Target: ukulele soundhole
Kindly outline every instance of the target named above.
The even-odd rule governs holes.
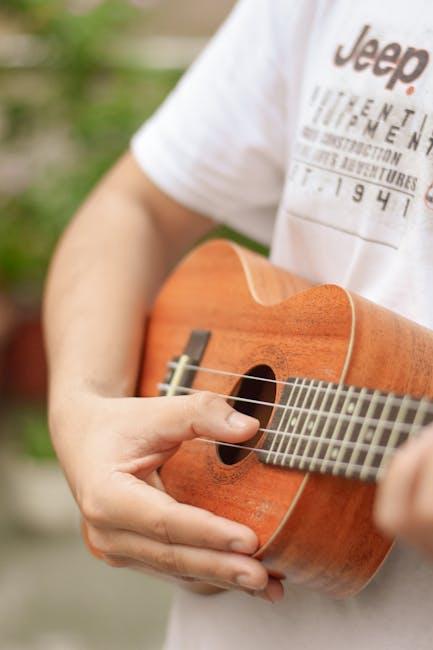
[[[252,401],[237,401],[235,398],[229,401],[232,407],[241,412],[256,418],[260,421],[260,428],[266,428],[270,419],[275,399],[276,392],[275,375],[272,369],[268,365],[258,365],[248,370],[245,375],[237,384],[232,394],[234,398],[238,397],[244,399]],[[242,447],[254,447],[262,436],[262,432],[259,431],[254,437],[246,441],[238,447],[232,447],[221,444],[217,447],[218,454],[221,462],[227,465],[233,465],[239,462],[248,455],[251,451]],[[266,402],[267,404],[258,404],[254,402]]]

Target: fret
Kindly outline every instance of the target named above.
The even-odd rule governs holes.
[[[392,414],[389,417],[394,423],[391,428],[390,436],[386,444],[386,448],[382,455],[381,461],[378,466],[378,474],[382,473],[385,468],[388,461],[395,450],[407,441],[409,437],[422,427],[433,421],[433,415],[426,412],[427,407],[431,405],[424,399],[420,399],[414,406],[414,399],[409,396],[405,395],[402,399],[395,418]],[[402,431],[402,426],[407,429]]]
[[[320,423],[324,416],[320,413],[325,413],[325,407],[328,400],[332,401],[332,388],[333,384],[329,383],[323,392],[323,396],[319,407],[318,412],[315,416],[315,421],[310,433],[310,439],[305,446],[302,456],[297,464],[299,469],[304,469],[306,464],[311,456],[312,445],[317,444],[319,437],[317,433],[320,427]]]
[[[413,421],[411,429],[411,434],[417,430],[421,427],[433,421],[433,414],[426,413],[427,409],[431,405],[426,398],[421,398],[418,404],[415,417]]]
[[[305,421],[311,408],[311,401],[314,384],[314,381],[310,380],[306,380],[303,390],[303,396],[302,403],[299,404],[299,410],[295,409],[295,414],[292,418],[289,428],[290,432],[284,452],[284,456],[281,463],[287,466],[291,466],[295,449],[299,442],[299,432],[303,429]]]
[[[347,475],[347,471],[351,469],[350,464],[353,450],[361,450],[361,458],[365,458],[366,452],[363,446],[367,443],[360,444],[360,432],[365,422],[364,418],[369,406],[369,402],[370,402],[368,389],[363,388],[358,391],[358,400],[356,405],[356,409],[353,415],[353,421],[351,424],[350,430],[345,438],[345,443],[350,442],[350,445],[345,444],[343,453],[339,460],[341,460],[345,465],[344,470],[340,469],[339,475]]]
[[[322,461],[321,454],[323,448],[323,444],[327,441],[326,435],[330,427],[335,421],[336,411],[336,407],[341,396],[341,392],[345,387],[342,385],[338,385],[332,384],[335,388],[334,396],[328,412],[326,413],[324,425],[321,431],[313,453],[311,458],[308,459],[309,465],[308,469],[311,471],[317,471],[316,465]]]
[[[312,397],[312,401],[308,405],[309,412],[305,416],[302,427],[299,432],[300,434],[295,447],[292,451],[292,455],[289,462],[289,467],[295,467],[298,459],[303,456],[307,441],[304,436],[311,432],[314,426],[316,416],[309,411],[315,410],[318,401],[322,393],[322,389],[324,382],[322,381],[317,382],[313,380],[310,386],[310,394],[313,390]]]
[[[285,406],[284,410],[277,409],[276,414],[272,421],[270,428],[276,430],[277,434],[272,434],[272,437],[268,435],[266,441],[264,448],[267,448],[266,444],[269,440],[270,445],[266,457],[266,463],[272,463],[272,454],[274,454],[274,464],[276,459],[278,459],[278,454],[284,438],[283,427],[284,421],[288,416],[288,405],[293,396],[296,392],[298,385],[298,378],[295,378],[292,386],[290,388],[289,382],[282,393],[282,397],[281,401],[286,403],[283,405]]]
[[[361,425],[358,437],[358,442],[361,444],[370,443],[372,442],[375,430],[371,424],[371,420],[374,419],[374,415],[377,407],[381,408],[377,401],[383,394],[377,390],[371,391],[367,390],[366,393],[367,399],[361,404],[360,415],[364,417],[364,421]],[[355,477],[354,467],[363,465],[368,451],[359,445],[353,449],[353,450],[348,461],[348,465],[345,474],[348,478]],[[365,414],[363,412],[365,408]]]
[[[432,403],[426,401],[423,397],[420,401],[419,409],[421,409],[421,416],[419,422],[419,427],[423,427],[433,422],[433,410],[431,409]],[[427,410],[430,406],[430,411]]]
[[[394,422],[391,428],[390,434],[386,444],[386,448],[382,455],[378,467],[378,472],[382,472],[385,466],[383,464],[390,451],[394,450],[404,442],[407,440],[409,433],[401,431],[401,424],[407,424],[406,417],[409,413],[409,409],[411,400],[410,396],[404,396],[394,417],[390,413],[390,419]]]
[[[353,395],[355,392],[356,388],[352,386],[347,390],[346,395],[343,399],[340,410],[340,414],[336,419],[332,434],[328,440],[327,449],[320,468],[320,472],[325,472],[330,460],[336,460],[341,450],[342,446],[340,436],[340,432],[343,428],[343,440],[344,438],[344,425],[347,431],[348,422],[346,419],[346,414],[352,411],[351,405],[353,404],[352,399]]]
[[[286,462],[293,436],[296,432],[296,428],[298,423],[304,415],[301,409],[303,409],[305,405],[305,400],[308,393],[307,379],[303,379],[295,401],[291,407],[285,431],[285,437],[283,437],[283,442],[277,461],[277,463],[283,466]]]
[[[332,470],[333,474],[338,475],[344,474],[348,470],[345,466],[348,462],[350,458],[352,450],[346,443],[354,443],[358,442],[359,434],[359,430],[362,425],[357,419],[360,413],[364,398],[367,390],[363,388],[359,392],[356,402],[350,401],[352,415],[350,420],[346,420],[346,429],[339,449],[334,459],[335,461]]]
[[[385,423],[392,406],[392,400],[394,397],[394,393],[389,393],[382,408],[382,412],[379,418],[379,422],[374,433],[370,448],[366,456],[359,474],[359,478],[366,479],[371,472],[371,470],[378,470],[374,465],[374,461],[376,456],[376,447],[381,444],[382,435],[385,428]]]

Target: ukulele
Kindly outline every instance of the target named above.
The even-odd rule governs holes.
[[[342,599],[359,592],[379,569],[393,543],[375,528],[372,517],[375,484],[395,450],[433,419],[433,378],[430,365],[433,358],[433,333],[422,327],[336,285],[314,285],[270,264],[266,259],[232,243],[217,239],[201,246],[188,255],[167,280],[156,301],[147,324],[139,391],[142,396],[191,394],[204,389],[225,397],[234,408],[259,419],[260,427],[255,437],[240,446],[197,438],[187,442],[159,469],[166,491],[179,502],[194,505],[251,527],[261,542],[256,555],[271,573]]]

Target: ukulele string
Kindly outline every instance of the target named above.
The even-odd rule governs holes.
[[[258,428],[257,431],[262,433],[275,434],[272,439],[279,438],[293,438],[298,440],[313,441],[318,441],[321,445],[325,444],[334,448],[337,444],[340,448],[345,447],[350,450],[366,451],[373,450],[375,454],[387,455],[393,452],[395,450],[379,445],[372,445],[368,442],[364,443],[356,441],[352,441],[341,439],[330,439],[320,438],[320,436],[312,436],[295,432],[291,433],[267,428]],[[267,450],[272,454],[285,452],[276,452],[273,450]]]
[[[380,463],[384,462],[385,456],[389,457],[395,453],[396,449],[377,445],[373,445],[356,441],[340,439],[324,439],[319,436],[315,437],[294,432],[291,433],[267,428],[259,428],[258,431],[272,435],[272,440],[279,439],[290,438],[289,443],[293,440],[304,440],[316,442],[316,451],[318,446],[324,450],[337,448],[346,452],[347,449],[356,450],[358,453],[363,451],[371,451],[380,457]],[[290,452],[286,449],[282,451],[264,449],[231,443],[214,441],[201,438],[196,439],[214,444],[269,454],[275,459],[281,457],[283,466],[286,459],[294,460],[299,459],[305,462],[311,461],[315,464],[322,465],[316,471],[321,471],[329,464],[333,467],[340,466],[350,470],[363,468],[363,472],[373,472],[373,476],[378,476],[380,471],[373,468],[369,468],[342,460],[339,461],[332,458],[322,458],[315,456],[307,456],[303,454],[295,454]],[[200,391],[184,387],[177,387],[176,390],[199,393]],[[257,400],[247,400],[244,398],[238,398],[244,401],[257,403]],[[260,403],[273,406],[273,403],[261,402]],[[312,413],[306,409],[297,409],[308,413]],[[226,399],[231,396],[218,395]],[[160,388],[167,388],[167,385],[160,385]],[[412,435],[417,433],[415,430]]]
[[[321,464],[321,467],[311,470],[307,469],[303,471],[316,471],[321,473],[325,473],[325,468],[328,463],[334,468],[339,466],[344,469],[357,470],[360,472],[371,474],[371,478],[376,478],[380,476],[384,468],[382,467],[369,467],[345,461],[339,461],[332,459],[321,459],[313,457],[304,456],[301,454],[289,454],[288,456],[283,452],[272,452],[272,456],[282,456],[282,462],[278,465],[282,467],[287,467],[285,460],[301,460],[306,462],[311,461],[316,464]],[[228,447],[255,452],[259,454],[268,454],[270,450],[232,443],[216,441],[211,439],[198,437],[188,442],[202,442],[216,446],[221,446]],[[288,465],[293,470],[298,468]]]
[[[186,370],[228,376],[243,379],[250,379],[266,383],[270,383],[283,386],[294,386],[296,380],[292,381],[285,381],[254,376],[255,375],[242,374],[224,370],[214,369],[190,364],[186,364],[182,367]],[[374,398],[377,403],[385,403],[389,395],[393,395],[394,406],[399,406],[405,399],[407,407],[417,408],[424,399],[423,397],[418,401],[414,398],[407,396],[401,396],[395,395],[391,392],[387,395],[376,395]],[[348,391],[338,386],[345,386],[340,384],[329,392],[330,396],[337,391],[343,396],[347,395]],[[425,414],[433,414],[433,405],[427,406],[424,401],[425,409]],[[167,367],[173,369],[177,368],[178,363],[172,361],[167,363]],[[313,387],[315,391],[324,392],[328,389],[326,385],[322,387]],[[316,381],[314,379],[310,381]]]
[[[409,436],[414,435],[414,425],[410,425],[377,418],[368,418],[361,416],[357,416],[350,414],[326,412],[316,409],[311,409],[294,406],[278,404],[274,403],[218,393],[213,394],[227,400],[232,401],[271,407],[271,408],[286,409],[290,408],[292,413],[313,415],[340,420],[357,423],[367,423],[372,426],[382,425],[392,429],[396,427],[399,433],[408,433]],[[176,386],[176,392],[180,391],[184,394],[195,394],[203,391],[184,386]],[[156,386],[160,391],[169,389],[172,385],[165,383],[161,383]],[[276,431],[274,432],[284,436],[291,436],[292,434],[288,432],[287,433]]]

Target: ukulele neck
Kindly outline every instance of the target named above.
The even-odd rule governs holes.
[[[425,399],[417,399],[369,389],[308,379],[290,378],[285,386],[280,402],[268,427],[260,459],[264,463],[311,472],[319,472],[368,481],[377,481],[385,467],[387,461],[399,446],[405,442],[423,426],[433,421],[433,404]]]

